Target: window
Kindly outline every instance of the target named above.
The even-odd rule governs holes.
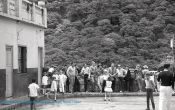
[[[3,12],[3,6],[4,4],[2,3],[4,2],[0,0],[0,12]]]
[[[19,46],[18,49],[18,66],[19,64],[18,68],[18,72],[21,73],[26,73],[27,71],[27,48],[25,47]]]

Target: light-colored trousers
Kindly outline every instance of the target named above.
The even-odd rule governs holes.
[[[70,84],[69,85],[69,89],[71,93],[74,92],[74,86],[75,80],[75,76],[70,76],[69,78]]]
[[[172,90],[171,86],[160,86],[159,102],[159,110],[170,110],[171,99],[172,95]]]

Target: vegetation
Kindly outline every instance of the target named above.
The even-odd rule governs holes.
[[[168,55],[171,51],[170,45],[170,40],[172,36],[171,32],[175,32],[175,0],[68,0],[72,2],[63,2],[67,0],[49,0],[47,6],[48,10],[48,28],[45,33],[46,53],[46,65],[54,64],[58,65],[62,65],[66,64],[71,61],[73,61],[79,64],[93,60],[97,62],[102,63],[108,65],[112,62],[119,63],[123,65],[134,66],[132,65],[140,64],[144,65],[145,64],[149,65],[151,68],[155,68],[160,62],[164,56]]]

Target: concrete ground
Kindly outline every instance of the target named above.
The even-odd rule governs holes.
[[[61,99],[57,100],[57,102],[55,102],[51,100],[46,100],[42,103],[46,103],[37,107],[37,110],[145,110],[146,108],[146,98],[143,96],[130,96],[126,97],[126,96],[124,97],[112,97],[112,98],[111,102],[105,102],[103,97],[92,97],[74,98],[67,98],[63,100]],[[173,96],[171,104],[171,109],[169,110],[175,110],[175,97]],[[158,96],[155,96],[154,98],[155,100],[156,110],[158,110]],[[27,106],[26,107],[19,109],[19,108],[16,110],[23,110],[30,109],[29,106]]]

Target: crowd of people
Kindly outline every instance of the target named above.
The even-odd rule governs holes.
[[[46,94],[46,89],[50,87],[50,91],[54,93],[55,96],[54,99],[56,102],[57,92],[63,93],[63,96],[65,92],[69,92],[71,93],[75,92],[80,91],[80,85],[83,85],[83,91],[86,92],[105,92],[105,101],[110,101],[111,99],[111,93],[114,92],[120,92],[129,91],[133,92],[135,88],[137,88],[136,90],[140,92],[144,91],[146,92],[147,102],[147,109],[145,110],[150,110],[149,101],[151,100],[153,110],[155,110],[155,105],[153,95],[154,90],[155,92],[159,91],[159,110],[170,110],[170,104],[171,98],[174,88],[174,84],[175,78],[172,71],[170,71],[170,64],[164,64],[163,68],[165,69],[159,72],[150,72],[147,65],[142,66],[137,64],[135,69],[131,69],[127,67],[123,68],[121,65],[117,65],[117,68],[113,62],[110,67],[103,66],[100,64],[97,65],[93,60],[91,64],[91,65],[84,64],[82,68],[78,68],[75,64],[76,63],[72,63],[67,67],[57,68],[53,66],[47,70],[49,71],[44,71],[43,77],[42,78],[43,94]],[[32,80],[32,82],[29,86],[29,95],[31,102],[31,109],[33,109],[34,105],[34,101],[36,100],[37,94],[38,89],[39,91],[39,86],[37,85],[35,80]],[[80,79],[83,79],[83,84],[80,83]],[[157,84],[158,81],[160,85],[160,87],[159,88]]]
[[[93,60],[90,65],[86,64],[84,64],[81,68],[75,65],[77,64],[73,63],[72,63],[68,66],[63,67],[58,69],[56,66],[53,66],[48,69],[48,71],[45,71],[42,80],[44,89],[48,87],[52,89],[50,90],[57,89],[54,91],[63,93],[66,92],[71,92],[69,93],[78,92],[105,92],[104,89],[105,89],[106,81],[109,77],[112,82],[112,91],[115,92],[123,92],[127,91],[129,92],[133,92],[140,91],[138,92],[146,91],[145,86],[145,76],[149,71],[147,64],[142,67],[141,65],[136,65],[136,68],[132,69],[128,67],[123,67],[120,65],[113,64],[112,62],[110,67],[104,66],[100,64],[96,64]],[[153,79],[155,79],[158,72],[152,74],[152,78],[154,81],[157,86],[156,80]],[[46,91],[44,90],[43,94]]]

